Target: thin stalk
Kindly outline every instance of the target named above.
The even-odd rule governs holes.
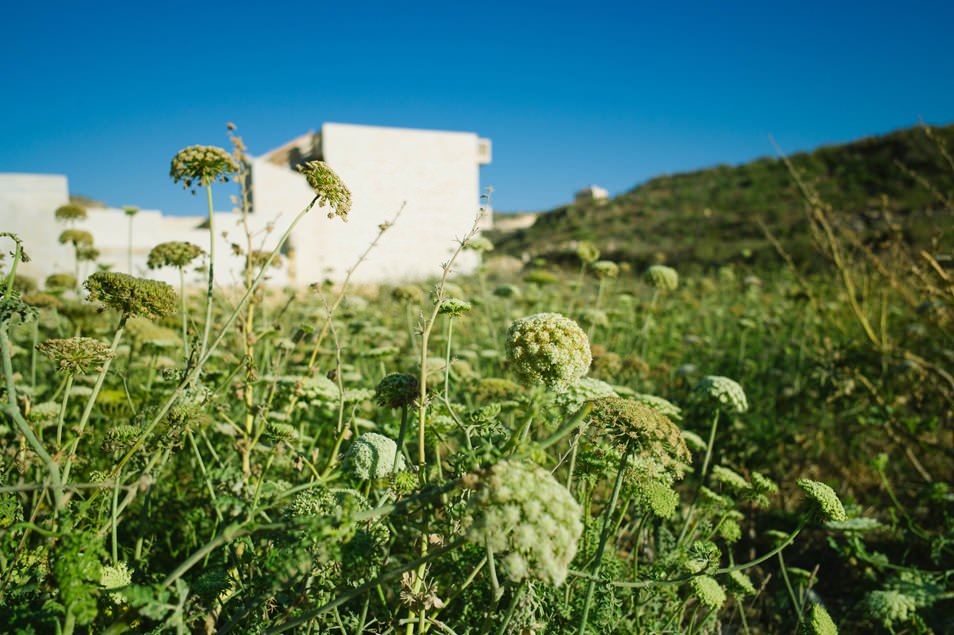
[[[448,316],[446,340],[445,372],[444,391],[445,400],[449,402],[449,388],[451,365],[451,349],[453,330],[453,316]]]
[[[118,506],[118,498],[121,482],[121,470],[117,475],[113,485],[113,494],[111,508],[111,551],[112,561],[115,566],[119,564],[118,553],[117,526]]]
[[[56,446],[55,446],[57,453],[62,447],[62,431],[69,397],[73,382],[73,375],[68,373],[66,380],[65,389],[61,403],[57,421],[56,442]]]
[[[180,296],[181,327],[184,352],[184,359],[188,361],[190,352],[190,348],[188,336],[188,321],[186,300],[185,287],[185,282],[184,269],[179,266]]]
[[[10,351],[11,347],[7,331],[7,324],[0,324],[0,355],[2,359],[4,377],[6,382],[7,404],[4,408],[5,413],[12,418],[29,445],[41,460],[49,473],[51,483],[53,490],[55,509],[60,510],[63,505],[63,483],[60,475],[59,466],[46,450],[21,413],[17,399],[17,395],[13,379],[13,371]]]
[[[801,625],[802,621],[802,615],[801,604],[797,599],[789,578],[783,556],[781,550],[777,555],[784,583],[791,602],[793,610],[796,614],[796,632]]]
[[[205,356],[211,327],[213,302],[214,280],[215,240],[213,203],[211,187],[211,183],[206,183],[206,187],[208,206],[209,232],[210,238],[206,311],[205,321],[201,343],[199,357],[202,358]]]

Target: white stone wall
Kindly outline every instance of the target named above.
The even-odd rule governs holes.
[[[307,216],[294,234],[296,283],[305,284],[329,278],[339,281],[376,236],[380,224],[392,218],[404,202],[404,212],[352,277],[358,282],[397,281],[439,275],[441,265],[456,248],[455,239],[467,233],[478,211],[480,194],[479,165],[489,159],[489,142],[469,133],[401,129],[326,123],[321,130],[323,159],[335,170],[353,192],[353,207],[347,223],[327,217],[326,210],[317,210]],[[294,216],[313,195],[304,178],[286,167],[274,165],[264,156],[253,163],[252,177],[255,214]],[[471,271],[477,262],[474,254],[466,252],[458,259],[457,272]],[[491,214],[485,215],[484,226],[489,227]]]
[[[327,279],[340,280],[378,233],[378,225],[390,219],[405,201],[403,216],[385,235],[352,279],[361,282],[398,281],[440,275],[442,265],[456,247],[455,239],[467,233],[479,209],[479,166],[490,161],[490,142],[471,133],[448,132],[334,124],[325,124],[320,132],[323,157],[351,188],[354,203],[348,222],[327,218],[327,210],[315,209],[303,219],[290,238],[295,261],[267,274],[277,283],[305,285]],[[74,271],[73,247],[58,244],[58,236],[66,226],[54,221],[54,209],[69,202],[66,176],[50,175],[0,174],[0,230],[20,234],[32,259],[18,270],[41,281],[50,273]],[[274,164],[267,155],[251,160],[253,213],[248,216],[254,248],[269,250],[313,195],[304,177],[287,166]],[[147,270],[146,262],[149,251],[161,241],[191,241],[208,251],[209,230],[199,227],[206,216],[169,217],[156,210],[141,210],[132,218],[132,274],[179,283],[175,269]],[[128,272],[129,219],[121,208],[90,208],[88,219],[75,225],[92,233],[102,262],[115,271]],[[231,243],[246,247],[245,231],[237,212],[215,212],[216,280],[221,287],[241,283],[245,258],[232,255]],[[478,261],[473,253],[463,252],[455,268],[457,272],[471,271]],[[202,284],[203,274],[189,271],[189,283]],[[485,214],[483,227],[490,227],[491,213]],[[80,276],[90,273],[92,267],[86,264]],[[0,247],[10,252],[5,240]]]

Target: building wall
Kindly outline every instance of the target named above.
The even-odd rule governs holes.
[[[441,267],[456,247],[455,240],[468,232],[479,209],[479,164],[489,160],[489,143],[485,139],[482,158],[479,138],[471,133],[400,129],[328,123],[321,130],[322,158],[337,172],[353,193],[353,206],[347,222],[326,217],[328,210],[317,210],[306,216],[292,238],[295,255],[296,283],[305,284],[329,278],[340,281],[377,234],[379,224],[391,219],[403,203],[406,207],[397,223],[387,232],[352,278],[357,281],[396,281],[440,275]],[[266,155],[253,163],[252,181],[255,214],[293,216],[314,196],[303,177],[289,168],[271,163]],[[457,272],[471,271],[478,260],[467,251],[458,259]],[[483,224],[489,227],[489,213]]]
[[[405,211],[354,275],[355,282],[401,281],[437,275],[456,246],[455,240],[468,232],[479,209],[479,165],[490,161],[490,143],[473,134],[334,124],[324,124],[320,138],[323,157],[352,190],[353,207],[347,224],[339,218],[329,219],[326,210],[316,209],[306,216],[292,234],[293,264],[267,273],[276,283],[305,285],[326,279],[341,280],[378,233],[378,225],[391,219],[405,201]],[[67,177],[55,175],[1,174],[0,179],[0,230],[20,234],[32,259],[19,270],[40,280],[55,272],[74,272],[73,247],[58,244],[58,236],[65,226],[54,221],[54,210],[69,201]],[[248,216],[254,248],[271,250],[282,233],[314,195],[303,176],[286,165],[278,165],[267,155],[251,160],[253,213]],[[178,283],[178,273],[171,269],[152,271],[146,267],[148,252],[159,242],[176,240],[193,242],[208,252],[209,230],[199,227],[206,217],[168,217],[155,210],[142,210],[132,219],[133,274]],[[101,262],[122,273],[128,270],[129,220],[123,210],[114,208],[91,209],[87,220],[75,225],[92,233]],[[241,283],[245,258],[232,255],[231,243],[246,247],[245,231],[238,212],[215,212],[216,281],[222,287]],[[455,268],[459,273],[472,270],[477,261],[473,253],[463,252]],[[189,282],[202,284],[203,273],[189,271]],[[483,225],[488,228],[492,217],[487,213]],[[92,268],[87,264],[80,275],[88,274]]]

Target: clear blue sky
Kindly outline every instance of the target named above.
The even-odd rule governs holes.
[[[494,141],[494,163],[482,171],[483,184],[495,187],[494,208],[507,211],[545,209],[570,200],[575,189],[594,182],[618,194],[653,176],[772,154],[767,138],[771,133],[787,152],[912,126],[921,116],[930,123],[954,122],[954,2],[715,2],[429,2],[385,2],[124,3],[92,2],[6,2],[0,27],[0,171],[67,173],[72,190],[117,205],[130,204],[177,213],[202,213],[202,203],[168,180],[169,159],[182,147],[198,143],[226,146],[224,122],[234,121],[256,155],[327,121],[473,131]],[[223,194],[216,207],[230,207]]]

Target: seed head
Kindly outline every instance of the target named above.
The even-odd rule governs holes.
[[[86,246],[91,246],[93,243],[93,235],[89,232],[84,230],[74,229],[65,229],[60,235],[58,240],[60,244],[71,244],[75,247]]]
[[[79,205],[70,203],[57,208],[54,213],[56,221],[60,222],[69,223],[84,220],[87,218],[88,214],[86,209]]]
[[[847,520],[847,516],[843,506],[835,491],[828,485],[820,482],[807,479],[799,479],[796,483],[804,492],[815,506],[817,510],[826,520],[840,522]]]
[[[697,394],[709,397],[728,407],[732,412],[743,413],[747,411],[748,405],[745,393],[741,386],[733,380],[726,376],[704,376],[695,387]]]
[[[227,182],[228,176],[237,172],[238,167],[229,153],[220,147],[196,145],[181,149],[172,159],[170,170],[170,176],[176,184],[181,180],[185,189],[192,189],[194,184],[204,187],[216,181]]]
[[[670,291],[675,290],[678,286],[678,274],[675,269],[662,265],[651,265],[646,272],[646,276],[651,285],[656,288]]]
[[[578,541],[582,532],[581,509],[572,496],[548,471],[532,464],[511,460],[504,460],[479,474],[470,476],[464,481],[475,491],[470,500],[470,512],[466,521],[466,539],[474,544],[488,547],[501,557],[503,572],[513,581],[535,578],[556,586],[561,585],[567,574],[567,569],[576,553]]]
[[[351,446],[347,454],[348,461],[352,471],[357,478],[364,480],[386,477],[397,471],[402,471],[405,467],[404,457],[398,453],[397,444],[391,438],[372,432],[360,435]]]
[[[83,283],[88,292],[90,300],[114,309],[126,316],[140,315],[152,318],[158,318],[173,313],[176,308],[177,297],[171,286],[165,283],[136,277],[127,274],[112,272],[95,272]]]
[[[99,370],[105,362],[114,356],[114,352],[104,343],[94,339],[85,337],[75,337],[64,339],[51,339],[37,344],[37,350],[47,356],[56,366],[58,371],[71,375],[79,375],[86,374],[93,370]]]
[[[511,325],[506,346],[506,353],[512,369],[520,381],[526,384],[543,383],[548,387],[559,390],[586,374],[592,361],[589,343],[586,333],[572,320],[556,313],[542,313],[516,320]]]
[[[186,266],[199,256],[205,253],[203,249],[191,243],[182,241],[167,241],[159,244],[152,248],[148,256],[147,265],[150,269],[154,269],[167,266],[182,268]]]
[[[379,405],[391,408],[399,408],[412,405],[420,395],[420,387],[418,378],[413,375],[401,373],[393,373],[384,377],[377,386],[375,392],[375,400]]]
[[[351,192],[337,174],[324,161],[310,161],[298,166],[298,171],[303,174],[314,191],[319,205],[331,207],[334,211],[327,214],[330,219],[337,215],[346,221],[352,205]]]

